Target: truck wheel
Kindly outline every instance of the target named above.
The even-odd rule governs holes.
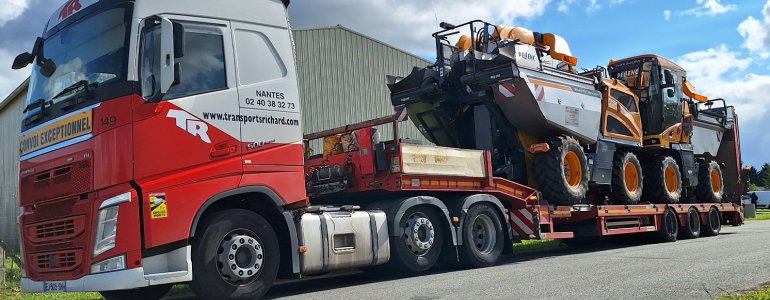
[[[716,236],[720,234],[721,230],[721,215],[718,210],[714,206],[709,210],[707,223],[702,224],[702,232],[701,236],[707,237]]]
[[[644,170],[644,196],[648,201],[653,203],[672,204],[679,203],[682,193],[682,182],[680,169],[675,159],[669,156],[657,156],[648,163]]]
[[[658,239],[663,242],[676,242],[679,231],[679,226],[678,217],[676,213],[671,209],[666,209],[662,217],[661,223],[661,227],[657,233]]]
[[[443,233],[441,224],[442,220],[437,214],[423,206],[409,208],[403,216],[398,225],[403,231],[402,236],[391,237],[391,259],[387,266],[388,270],[395,274],[412,273],[427,271],[435,265],[442,251],[443,242]]]
[[[576,139],[570,137],[559,137],[554,139],[549,143],[551,147],[550,152],[535,154],[534,170],[540,188],[545,200],[552,204],[565,205],[571,205],[584,203],[588,187],[588,177],[587,160],[583,149]]]
[[[100,292],[103,298],[107,300],[133,300],[138,299],[157,300],[162,298],[169,292],[173,285],[169,284],[170,285],[159,285],[140,288],[131,290],[109,291]]]
[[[636,204],[640,201],[644,185],[643,184],[642,168],[639,159],[634,153],[626,152],[618,152],[615,156],[613,166],[612,189],[613,201],[619,204],[627,204],[631,205]]]
[[[466,267],[473,268],[488,267],[496,264],[503,250],[505,240],[503,227],[501,222],[493,207],[487,204],[484,203],[475,205],[469,209],[464,221],[462,230],[463,238],[463,243],[459,249],[460,263]]]
[[[240,209],[232,209],[218,212],[208,217],[201,227],[205,229],[197,234],[193,242],[193,279],[191,286],[196,295],[203,299],[254,299],[262,297],[270,288],[276,279],[279,266],[280,254],[277,237],[269,223],[261,216],[251,211]]]
[[[699,161],[699,171],[698,175],[699,181],[696,192],[699,201],[707,203],[721,203],[724,196],[723,176],[721,168],[716,161]]]
[[[685,226],[680,228],[680,234],[682,238],[687,239],[694,239],[699,237],[701,233],[701,229],[700,214],[695,208],[690,208],[686,216]]]

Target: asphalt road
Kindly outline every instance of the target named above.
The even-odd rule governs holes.
[[[505,256],[497,267],[468,270],[441,269],[416,277],[396,277],[356,272],[278,283],[266,297],[277,299],[404,299],[422,300],[445,299],[511,299],[515,298],[562,299],[709,299],[722,294],[740,292],[770,284],[770,221],[754,221],[740,227],[724,227],[721,236],[663,244],[641,244],[637,242],[609,243],[586,247],[565,247],[550,252]],[[183,296],[175,299],[195,299]]]

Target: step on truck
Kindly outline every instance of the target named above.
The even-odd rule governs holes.
[[[292,39],[287,17],[288,0],[224,1],[213,10],[209,0],[70,0],[55,12],[30,52],[19,55],[12,66],[17,69],[34,64],[20,137],[20,224],[24,270],[21,284],[24,292],[99,292],[107,299],[159,299],[175,284],[187,282],[201,299],[250,299],[262,297],[277,279],[292,279],[354,268],[373,267],[404,273],[424,272],[438,263],[476,267],[493,266],[502,254],[512,253],[512,242],[529,239],[563,239],[647,232],[666,241],[675,241],[681,231],[687,237],[717,235],[723,224],[740,225],[744,219],[738,203],[606,205],[602,204],[554,205],[533,187],[494,175],[492,151],[420,145],[398,138],[382,142],[373,126],[400,123],[393,116],[303,137]],[[307,158],[304,144],[318,139],[328,141],[328,152]],[[729,138],[737,143],[737,125]]]

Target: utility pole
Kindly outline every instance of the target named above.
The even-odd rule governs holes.
[[[6,275],[5,268],[6,268],[5,263],[5,251],[1,246],[0,249],[0,285],[4,284],[5,282],[5,273]]]

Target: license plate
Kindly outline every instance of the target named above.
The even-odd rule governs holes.
[[[66,292],[66,281],[51,281],[49,282],[44,282],[44,292],[49,293],[61,293]]]

